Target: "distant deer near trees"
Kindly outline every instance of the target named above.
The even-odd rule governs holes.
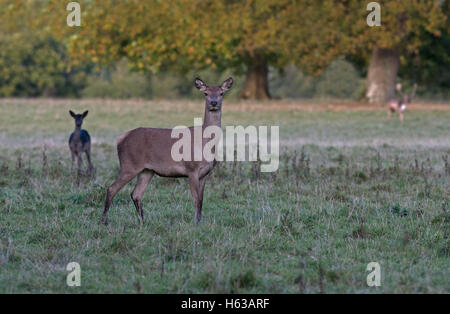
[[[396,85],[396,89],[400,96],[396,98],[389,101],[388,104],[388,119],[390,120],[391,118],[393,113],[398,112],[400,121],[404,120],[403,112],[405,111],[407,107],[412,101],[415,96],[417,88],[417,84],[414,84],[413,92],[409,95],[405,93],[402,92],[402,83],[401,85],[400,83]]]
[[[102,221],[104,225],[108,223],[107,216],[114,196],[128,183],[134,178],[138,177],[136,185],[131,196],[142,224],[144,217],[142,206],[142,198],[148,185],[155,174],[164,177],[171,177],[175,178],[184,177],[188,178],[196,212],[196,218],[199,223],[202,218],[203,195],[207,176],[211,173],[215,165],[216,160],[208,161],[202,153],[201,161],[189,161],[183,160],[175,161],[172,156],[172,147],[179,140],[172,137],[172,129],[150,128],[138,128],[125,134],[118,139],[117,150],[120,163],[120,168],[118,178],[107,190],[105,206]],[[197,89],[204,93],[206,100],[204,118],[202,126],[188,128],[191,134],[198,130],[193,128],[201,128],[202,133],[208,127],[216,127],[221,128],[221,114],[223,95],[233,86],[233,79],[229,78],[220,86],[207,86],[200,78],[196,78],[194,83]],[[206,139],[202,135],[201,146],[193,145],[192,154],[198,153],[198,149],[203,149],[207,143]]]
[[[80,175],[82,166],[82,154],[86,153],[87,160],[89,165],[89,171],[91,174],[94,169],[91,160],[91,139],[89,133],[85,130],[81,129],[82,124],[88,113],[86,110],[83,114],[76,114],[72,111],[69,111],[70,115],[72,116],[75,121],[75,128],[74,132],[70,135],[69,142],[69,146],[71,151],[72,159],[72,170],[76,158],[77,159],[78,169],[78,176]]]

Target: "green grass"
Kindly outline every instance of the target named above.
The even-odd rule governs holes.
[[[117,195],[110,212],[108,228],[99,224],[106,188],[115,178],[118,168],[115,146],[116,138],[125,131],[139,126],[168,127],[193,124],[193,118],[203,116],[202,102],[136,102],[24,100],[1,100],[0,105],[0,293],[7,293],[114,293],[319,293],[450,293],[450,212],[450,167],[444,161],[450,154],[450,110],[414,110],[407,112],[405,123],[387,122],[385,110],[299,110],[277,104],[266,104],[271,110],[260,110],[263,106],[224,105],[223,125],[279,125],[282,155],[279,172],[272,174],[259,174],[252,163],[220,163],[207,183],[204,205],[204,223],[194,223],[194,208],[186,180],[154,178],[144,198],[145,224],[140,226],[130,196],[134,184],[129,185]],[[70,155],[66,140],[74,127],[68,109],[91,110],[83,126],[93,135],[93,157],[96,168],[96,178],[84,177],[79,188],[75,183],[75,174],[70,172]],[[66,286],[66,264],[77,261],[81,266],[82,287],[70,288]],[[372,289],[366,285],[367,265],[371,262],[380,262],[382,274],[382,287]]]

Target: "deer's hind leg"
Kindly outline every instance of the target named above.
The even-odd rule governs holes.
[[[131,197],[133,201],[136,208],[136,210],[141,220],[141,224],[143,222],[144,218],[143,210],[142,205],[142,199],[146,189],[151,180],[155,173],[151,170],[143,170],[138,176],[137,183],[131,195]]]
[[[108,224],[107,216],[113,199],[116,194],[128,183],[139,174],[140,171],[132,172],[131,171],[127,172],[120,171],[118,177],[114,183],[108,188],[106,197],[105,206],[102,219],[102,223],[106,225]]]
[[[92,174],[94,169],[93,165],[91,161],[91,152],[90,147],[89,145],[86,149],[85,154],[86,152],[86,157],[88,162],[89,168],[89,173]]]
[[[196,213],[196,217],[198,221],[201,221],[202,219],[202,214],[203,198],[206,181],[206,180],[208,176],[205,176],[199,180],[199,201],[198,208]]]
[[[77,157],[78,174],[79,175],[81,174],[82,168],[82,162],[83,164],[82,157],[82,153],[78,152],[76,157]]]

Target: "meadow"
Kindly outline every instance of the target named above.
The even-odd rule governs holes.
[[[106,100],[2,99],[0,103],[0,293],[450,293],[450,104],[420,103],[411,106],[402,124],[395,120],[387,121],[387,111],[379,107],[335,101],[275,101],[263,103],[242,103],[225,99],[223,111],[223,125],[279,125],[281,146],[280,167],[276,173],[265,174],[258,171],[259,163],[241,162],[224,162],[219,164],[206,184],[202,224],[194,222],[194,209],[187,180],[155,178],[144,196],[145,223],[140,226],[130,194],[135,184],[130,184],[117,195],[110,211],[108,227],[100,224],[106,188],[114,181],[118,170],[116,138],[126,131],[139,127],[170,127],[193,124],[194,117],[203,117],[203,101],[114,101]],[[72,172],[68,138],[74,127],[69,109],[79,112],[90,110],[83,126],[93,137],[92,155],[96,171],[94,176],[84,175],[78,187],[76,183],[76,170]],[[383,279],[380,287],[368,287],[366,266],[371,262],[379,262]],[[68,287],[66,265],[75,261],[81,265],[81,287]]]

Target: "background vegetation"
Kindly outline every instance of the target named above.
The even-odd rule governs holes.
[[[162,1],[81,1],[82,27],[68,27],[66,23],[66,2],[57,0],[39,1],[22,1],[0,0],[0,42],[3,48],[0,55],[0,96],[60,96],[69,97],[96,96],[114,98],[158,98],[159,87],[185,85],[184,80],[206,70],[212,76],[235,75],[241,82],[238,98],[264,100],[272,96],[287,98],[333,97],[359,99],[367,99],[373,103],[383,103],[394,95],[395,83],[399,80],[408,86],[419,83],[419,95],[439,99],[448,98],[450,57],[449,1],[425,0],[379,1],[382,9],[382,27],[367,27],[367,3],[358,0],[338,1],[277,0],[221,1],[178,0]],[[161,96],[169,98],[190,95],[189,91],[179,87],[170,89]]]

